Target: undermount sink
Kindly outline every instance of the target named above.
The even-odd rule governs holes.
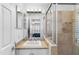
[[[26,41],[26,43],[24,43],[24,47],[31,48],[36,48],[41,47],[41,41],[36,41],[32,40],[34,41]]]

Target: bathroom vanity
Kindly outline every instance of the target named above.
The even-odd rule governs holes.
[[[25,39],[22,40],[16,44],[16,53],[14,54],[19,55],[48,55],[49,54],[48,47],[45,41],[36,40],[38,41],[34,40],[36,41],[32,40],[23,40]]]
[[[55,43],[51,41],[50,38],[44,37],[44,39],[42,40],[26,40],[24,39],[17,43],[16,45],[16,49],[15,54],[18,55],[57,55],[58,53],[57,45],[55,44],[53,44]]]

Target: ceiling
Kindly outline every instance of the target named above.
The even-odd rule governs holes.
[[[19,3],[21,4],[17,4],[19,8],[17,8],[25,11],[27,11],[27,9],[41,9],[42,11],[42,13],[46,13],[47,10],[50,4],[51,3]]]

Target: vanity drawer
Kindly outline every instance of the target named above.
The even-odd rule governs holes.
[[[33,49],[31,50],[34,55],[48,55],[48,49]]]
[[[30,54],[31,50],[25,49],[16,49],[15,54],[18,55],[26,55]]]
[[[48,55],[48,49],[42,49],[38,48],[40,49],[36,48],[38,49],[16,49],[16,55]]]

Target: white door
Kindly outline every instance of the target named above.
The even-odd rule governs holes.
[[[13,48],[15,48],[15,44],[13,43],[12,36],[12,19],[13,21],[12,16],[12,11],[10,7],[9,6],[11,5],[4,4],[0,4],[0,55],[11,55],[15,53],[15,49]]]

